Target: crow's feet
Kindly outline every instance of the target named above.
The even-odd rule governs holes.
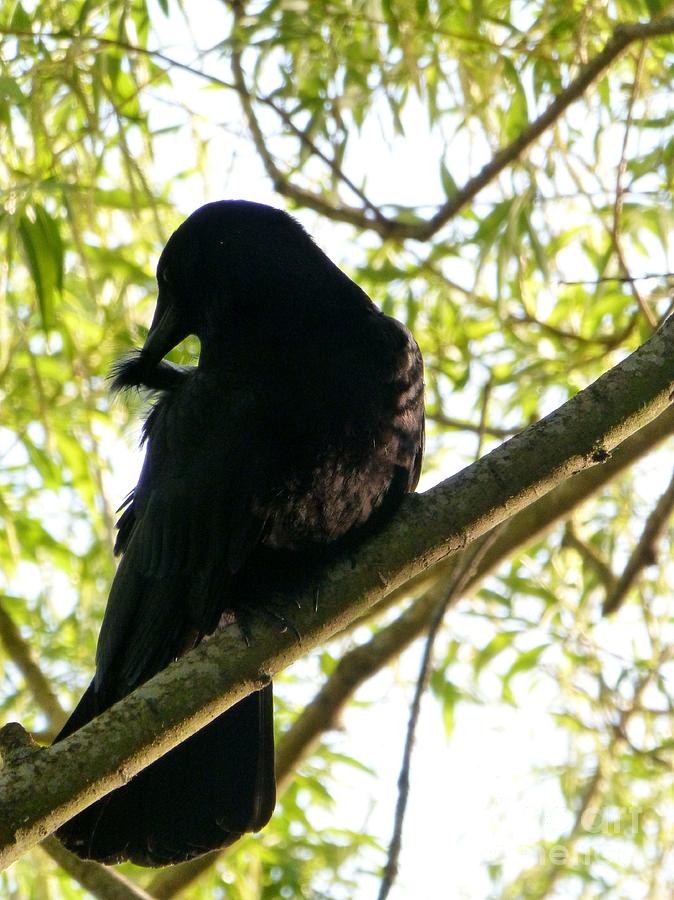
[[[301,642],[301,636],[296,626],[286,613],[287,598],[280,595],[272,595],[271,598],[257,604],[237,609],[236,618],[246,644],[250,647],[252,636],[252,624],[256,615],[261,614],[280,628],[281,632],[291,631],[298,642]],[[301,608],[299,601],[295,601],[299,610]]]

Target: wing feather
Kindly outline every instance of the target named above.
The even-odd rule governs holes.
[[[213,393],[185,378],[173,394],[166,394],[153,409],[147,428],[147,452],[139,483],[127,502],[119,521],[118,551],[123,553],[112,587],[98,643],[96,686],[106,704],[133,689],[183,653],[190,644],[185,635],[195,635],[197,639],[213,630],[231,596],[233,579],[259,541],[265,525],[259,514],[258,497],[265,484],[265,453],[261,443],[258,448],[253,423],[261,420],[241,392],[230,402],[219,394],[217,410],[213,408]]]

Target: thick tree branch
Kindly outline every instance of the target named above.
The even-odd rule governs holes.
[[[66,717],[49,682],[34,659],[30,649],[13,620],[3,605],[0,596],[0,639],[9,657],[21,672],[36,703],[48,718],[50,732],[54,734],[59,731]],[[150,900],[150,895],[122,876],[96,862],[84,862],[71,853],[54,838],[50,837],[41,843],[41,849],[72,877],[100,900]],[[6,744],[2,749],[3,762],[7,763],[8,750]],[[26,745],[25,749],[37,750]]]
[[[100,900],[153,900],[147,893],[120,875],[98,863],[83,861],[70,852],[53,836],[49,836],[41,845],[41,849],[49,855],[56,863]],[[4,766],[15,766],[28,759],[39,750],[38,746],[17,722],[0,729],[0,754]]]
[[[455,565],[460,564],[461,555],[439,564],[414,580],[419,591],[428,580],[432,582],[417,599],[391,623],[379,631],[369,640],[344,654],[330,676],[280,740],[277,751],[277,781],[282,792],[303,759],[310,754],[323,733],[333,728],[343,709],[358,688],[397,657],[425,632],[434,610],[447,592]],[[503,562],[519,550],[536,541],[604,486],[674,433],[674,406],[621,444],[606,463],[579,473],[516,515],[500,528],[498,536],[486,554],[473,579],[468,582],[464,596],[478,589],[481,582]],[[169,900],[202,875],[222,855],[216,852],[162,871],[153,880],[149,888],[153,897]],[[411,581],[391,594],[377,608],[400,601],[402,595],[413,593]]]
[[[0,596],[0,639],[9,657],[21,672],[36,703],[48,718],[50,732],[56,733],[64,723],[66,716],[55,695],[49,682],[34,659],[30,649],[13,620],[3,605]],[[46,853],[65,871],[100,900],[150,900],[150,895],[122,876],[96,862],[84,862],[68,851],[52,836],[41,843],[41,849]],[[37,747],[15,734],[18,749],[36,751]],[[7,763],[9,754],[6,742],[2,749],[3,762]]]
[[[277,756],[277,773],[281,784],[293,772],[299,761],[311,751],[322,732],[332,727],[342,708],[358,687],[398,656],[416,639],[422,635],[434,610],[447,591],[454,566],[461,560],[459,556],[441,563],[424,576],[435,575],[435,580],[405,611],[368,641],[345,654],[320,690],[281,739]],[[576,475],[513,517],[502,527],[492,546],[488,548],[473,577],[467,583],[464,594],[476,590],[482,581],[503,562],[519,550],[536,541],[609,482],[664,440],[674,434],[674,406],[625,441],[604,465],[594,467]],[[387,601],[409,591],[411,583],[388,596]]]
[[[313,749],[324,732],[333,729],[342,709],[360,686],[395,658],[423,632],[433,611],[448,589],[448,576],[440,575],[428,590],[392,623],[374,635],[370,640],[346,653],[313,699],[306,707],[279,741],[276,754],[276,775],[279,794],[287,787],[299,764]],[[159,872],[148,889],[159,900],[170,900],[205,873],[222,854],[215,852]]]
[[[311,598],[305,595],[303,609],[292,616],[303,637],[301,644],[266,623],[253,628],[253,644],[247,648],[230,627],[218,633],[63,742],[40,751],[18,765],[5,767],[0,778],[0,865],[5,866],[85,806],[114,789],[253,690],[261,688],[269,678],[331,636],[385,595],[428,567],[457,552],[576,473],[606,459],[619,443],[668,408],[674,389],[674,317],[642,347],[556,411],[471,466],[424,494],[408,497],[395,521],[356,553],[353,560],[337,562],[326,571],[321,588],[321,607],[313,614]]]

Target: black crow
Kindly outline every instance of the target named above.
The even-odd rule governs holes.
[[[69,735],[213,632],[226,611],[244,619],[279,594],[308,586],[321,565],[362,538],[390,516],[419,479],[424,431],[422,359],[410,331],[378,310],[363,291],[328,259],[292,217],[268,206],[244,201],[221,201],[198,208],[172,235],[159,259],[157,308],[143,348],[117,365],[114,387],[145,387],[158,393],[144,427],[146,454],[139,482],[126,502],[114,550],[123,555],[111,589],[98,643],[95,678],[56,740]],[[89,807],[57,830],[61,841],[79,856],[111,864],[125,860],[152,867],[175,863],[224,846],[266,825],[276,804],[271,686],[249,696],[116,790]],[[198,366],[181,368],[162,359],[189,334],[201,341]]]

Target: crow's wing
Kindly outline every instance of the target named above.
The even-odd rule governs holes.
[[[174,392],[163,396],[152,412],[146,425],[147,453],[140,479],[120,520],[118,548],[123,555],[111,589],[97,648],[96,690],[104,706],[120,698],[195,644],[203,635],[213,631],[230,597],[236,574],[261,536],[265,523],[257,499],[273,479],[274,456],[270,440],[263,440],[264,420],[253,396],[238,389],[231,392],[202,383],[203,377],[195,373]]]
[[[236,585],[237,572],[259,539],[265,519],[254,511],[256,496],[273,474],[273,445],[261,441],[260,423],[264,421],[252,398],[239,390],[234,398],[226,391],[209,391],[196,374],[161,399],[147,420],[147,452],[141,476],[120,520],[118,548],[123,554],[113,583],[98,644],[96,677],[56,740],[61,740],[167,665],[214,628]],[[146,866],[178,862],[236,840],[243,832],[260,829],[270,818],[275,802],[272,685],[253,693],[128,782],[66,823],[57,833],[66,846],[83,857],[111,863],[129,859]]]

